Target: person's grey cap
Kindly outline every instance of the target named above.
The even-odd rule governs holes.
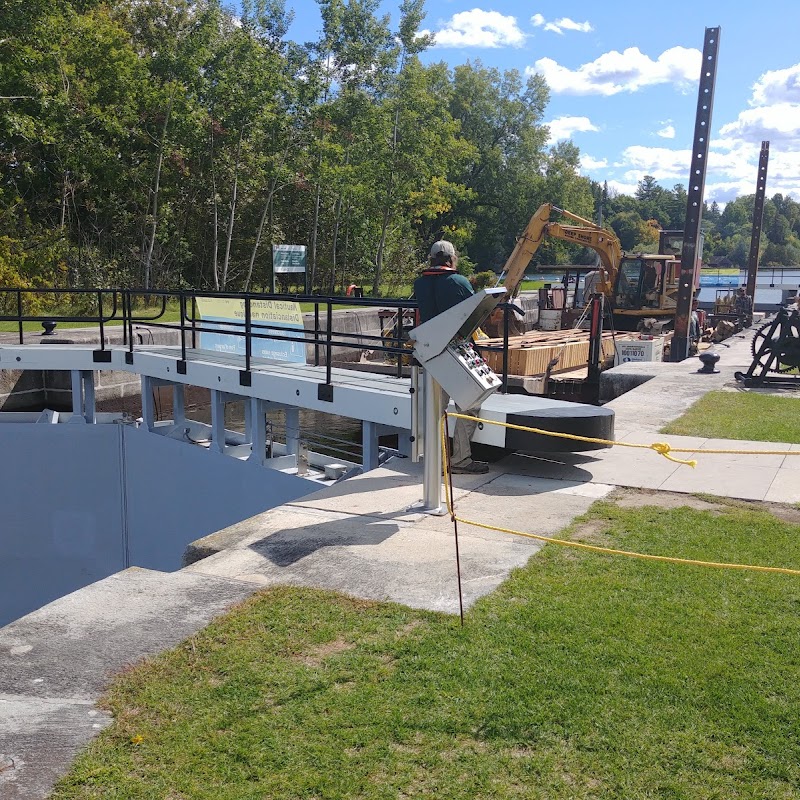
[[[429,254],[431,258],[441,253],[450,256],[455,256],[456,254],[455,248],[451,242],[444,240],[440,240],[435,242],[432,246]]]

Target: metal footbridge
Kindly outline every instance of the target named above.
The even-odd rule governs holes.
[[[364,299],[170,292],[148,292],[150,304],[156,298],[161,308],[136,314],[138,292],[123,290],[91,290],[98,308],[95,315],[49,317],[24,311],[32,290],[0,290],[17,294],[17,313],[0,317],[19,324],[19,343],[24,341],[23,323],[54,321],[84,322],[99,327],[99,344],[52,344],[44,337],[37,337],[39,344],[0,344],[0,370],[57,370],[70,372],[72,380],[72,411],[69,422],[96,423],[95,371],[110,370],[140,375],[142,392],[142,428],[158,432],[152,389],[167,386],[173,393],[173,430],[186,430],[185,387],[204,387],[211,392],[210,448],[223,453],[231,451],[224,425],[224,409],[227,402],[245,401],[246,434],[232,453],[268,467],[266,411],[277,408],[286,412],[286,454],[297,456],[300,446],[298,411],[304,409],[347,417],[362,422],[364,470],[379,465],[379,436],[397,435],[400,454],[412,455],[424,391],[409,374],[408,315],[414,301],[380,301]],[[480,415],[487,419],[598,438],[613,439],[613,412],[602,408],[532,396],[495,393],[482,403]],[[481,425],[472,441],[504,449],[531,452],[586,449],[597,447],[490,425]],[[395,362],[390,375],[333,366],[337,351],[382,351]],[[335,305],[376,309],[383,315],[376,331],[337,332]],[[314,303],[314,313],[306,315],[304,327],[259,318],[257,311],[267,303],[295,303],[299,300]],[[140,344],[135,333],[137,325],[171,330],[176,345]],[[266,341],[304,350],[300,361],[290,362],[259,355]],[[223,300],[240,310],[222,323],[201,313],[204,300]],[[209,349],[203,335],[224,336],[228,351]],[[122,325],[122,344],[107,344],[110,325]],[[179,320],[165,322],[168,305],[179,306]]]

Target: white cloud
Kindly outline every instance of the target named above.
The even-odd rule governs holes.
[[[585,154],[581,154],[580,159],[580,164],[581,170],[585,172],[595,170],[608,168],[608,163],[607,159],[596,159],[591,156]]]
[[[633,196],[638,188],[636,183],[625,183],[612,179],[606,180],[606,183],[610,194],[617,194]]]
[[[664,127],[656,132],[657,136],[667,139],[674,139],[676,134],[674,126],[670,124],[666,124]]]
[[[685,185],[688,181],[691,158],[691,149],[673,150],[667,148],[636,145],[625,148],[622,155],[622,162],[618,165],[628,168],[623,177],[628,181],[637,182],[645,175],[651,175],[658,181],[682,181]]]
[[[471,10],[457,13],[439,30],[434,33],[434,47],[461,47],[494,48],[506,46],[518,47],[524,44],[526,36],[520,29],[515,16],[505,16],[497,12],[475,8]],[[422,35],[431,31],[421,31]]]
[[[582,116],[561,116],[547,123],[550,131],[550,143],[571,138],[574,133],[581,132],[596,132],[600,129],[592,123],[588,117]]]
[[[769,105],[775,103],[800,103],[800,63],[786,69],[765,72],[753,86],[753,94],[749,104],[753,106]]]
[[[561,35],[566,30],[588,33],[594,29],[589,21],[582,22],[578,22],[566,17],[549,22],[545,19],[543,15],[537,13],[532,16],[530,20],[534,27],[543,27],[545,30],[554,32]]]
[[[782,147],[800,148],[800,103],[783,102],[743,110],[734,122],[723,125],[720,129],[721,136],[754,143],[767,140]]]
[[[562,66],[550,58],[543,58],[536,61],[533,67],[527,67],[525,71],[527,75],[538,73],[543,75],[552,91],[558,94],[590,95],[594,94],[608,96],[623,92],[633,92],[647,86],[667,83],[685,89],[699,78],[702,54],[697,49],[674,47],[664,51],[655,61],[634,46],[622,52],[614,51],[606,53],[574,70]]]
[[[724,203],[739,196],[754,193],[756,188],[758,154],[761,147],[745,142],[729,139],[711,142],[708,160],[708,170],[704,193],[706,201]],[[661,184],[668,188],[677,183],[689,186],[691,159],[691,151],[687,149],[673,150],[661,147],[637,146],[625,148],[621,161],[613,165],[623,170],[621,185],[634,186],[646,175],[651,175]],[[778,151],[771,154],[767,182],[767,192],[769,196],[778,192],[800,199],[800,151]]]

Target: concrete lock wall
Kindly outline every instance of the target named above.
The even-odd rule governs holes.
[[[316,484],[125,425],[33,424],[11,422],[0,424],[0,599],[0,626],[57,598],[131,565],[169,571],[180,568],[182,555],[189,542],[318,489]]]

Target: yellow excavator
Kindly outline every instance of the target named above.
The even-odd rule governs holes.
[[[591,248],[598,253],[600,260],[594,291],[604,294],[613,311],[615,327],[620,330],[637,330],[644,319],[655,318],[661,329],[674,318],[677,302],[680,267],[680,260],[670,254],[625,254],[615,234],[583,218],[546,202],[534,213],[505,265],[500,279],[510,298],[514,297],[532,257],[547,236]],[[550,219],[554,212],[577,224],[564,224]]]

